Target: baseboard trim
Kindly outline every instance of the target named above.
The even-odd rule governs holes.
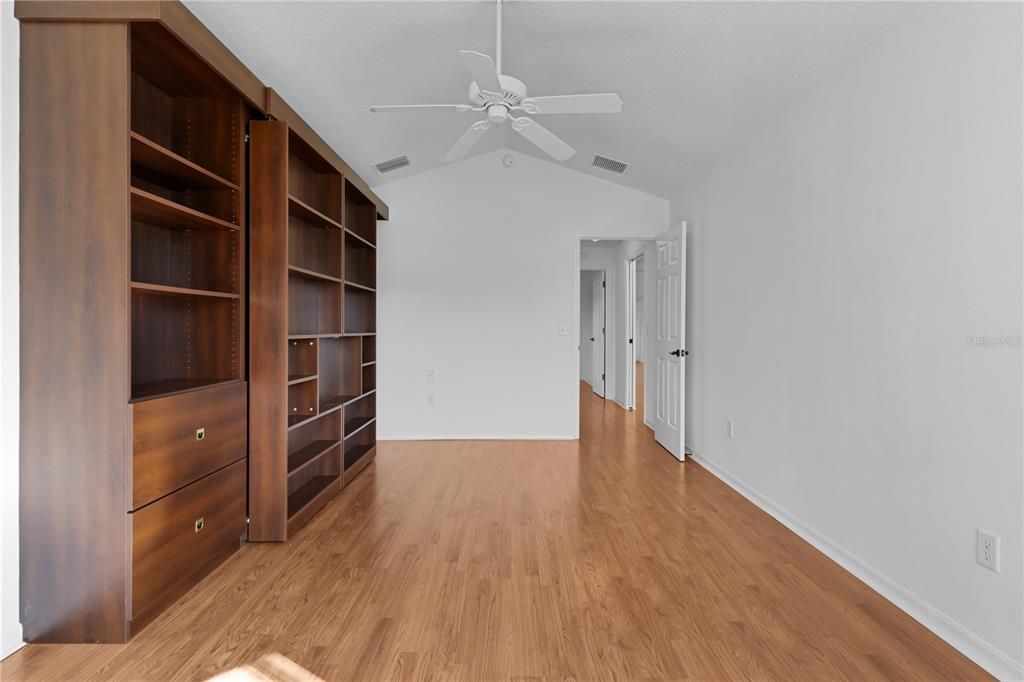
[[[377,441],[442,441],[449,440],[456,441],[477,440],[484,441],[499,440],[506,441],[529,440],[542,440],[551,441],[578,440],[577,435],[537,434],[498,435],[494,434],[478,435],[455,434],[435,435],[378,435]]]
[[[807,525],[778,505],[761,495],[724,469],[706,458],[690,446],[685,449],[697,463],[756,506],[774,518],[825,555],[995,677],[1001,680],[1024,680],[1024,666],[971,632],[960,624],[824,535]]]
[[[14,624],[11,628],[3,632],[3,639],[0,643],[2,650],[0,650],[0,661],[4,660],[19,650],[26,645],[23,638],[23,627],[20,621]]]

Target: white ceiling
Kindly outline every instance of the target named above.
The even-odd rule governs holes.
[[[615,91],[625,102],[621,115],[537,117],[578,150],[567,166],[666,198],[767,121],[788,101],[826,77],[898,24],[926,10],[925,4],[862,2],[550,2],[517,0],[504,3],[504,72],[524,80],[532,95]],[[370,104],[464,103],[469,80],[456,53],[464,48],[494,54],[494,3],[489,1],[387,2],[252,2],[187,0],[188,7],[265,82],[275,88],[372,186],[438,167],[444,153],[479,113],[371,114]],[[547,158],[505,127],[489,132],[474,154],[505,147]],[[595,152],[631,164],[622,177],[590,167]],[[404,154],[413,165],[382,177],[371,165]]]

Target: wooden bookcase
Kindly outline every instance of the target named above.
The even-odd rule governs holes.
[[[250,409],[250,541],[284,541],[371,461],[375,453],[375,423],[376,231],[379,208],[331,149],[270,90],[267,109],[280,118],[251,124],[250,160],[251,214],[250,266]]]
[[[183,7],[174,3],[22,3],[16,8],[21,25],[21,514],[21,622],[28,642],[124,642],[238,547],[246,532],[247,426],[246,353],[246,126],[260,105],[251,99],[253,77]]]

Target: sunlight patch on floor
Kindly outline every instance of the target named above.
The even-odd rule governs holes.
[[[236,667],[210,678],[207,682],[324,682],[321,678],[308,671],[281,654],[273,653],[262,657],[254,663]]]

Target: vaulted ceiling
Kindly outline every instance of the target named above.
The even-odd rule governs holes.
[[[843,2],[564,2],[505,0],[503,72],[525,81],[532,95],[617,91],[625,102],[621,115],[552,115],[536,118],[578,150],[567,166],[666,198],[782,111],[787,103],[825,79],[887,32],[925,9],[912,3]],[[494,3],[490,1],[331,2],[191,0],[188,7],[265,82],[278,90],[372,186],[436,168],[448,148],[480,114],[439,112],[372,114],[370,104],[427,103],[465,103],[469,79],[457,55],[462,48],[494,55]],[[473,154],[504,147],[548,158],[506,127],[490,131]],[[630,164],[621,177],[590,166],[596,153]],[[406,154],[411,166],[381,176],[372,164]]]

